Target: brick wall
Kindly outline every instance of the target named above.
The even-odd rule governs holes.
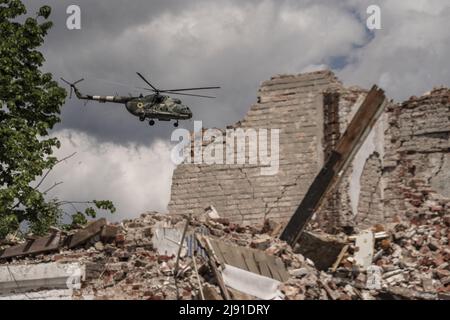
[[[406,215],[412,217],[418,217],[432,212],[450,211],[450,93],[450,89],[436,89],[421,97],[413,97],[409,100],[401,104],[392,106],[387,113],[389,121],[388,137],[385,157],[384,172],[386,183],[384,194],[385,208],[391,219],[397,215]]]
[[[330,149],[333,149],[341,136],[345,131],[352,118],[365,98],[367,91],[357,87],[343,88],[345,87],[335,87],[328,90],[324,94],[324,133],[332,132],[332,134],[325,134],[323,139],[324,153],[326,157]],[[345,175],[342,179],[336,191],[330,195],[321,209],[315,216],[313,220],[324,230],[330,233],[334,233],[340,230],[342,226],[355,226],[355,221],[354,217],[356,210],[352,209],[351,188],[352,175],[354,170],[353,165],[350,165]],[[337,116],[326,117],[330,113],[329,109],[334,110],[338,110]],[[334,111],[330,112],[334,115]]]
[[[323,91],[329,88],[342,86],[330,71],[324,71],[293,76],[277,76],[268,81],[263,82],[259,91],[258,103],[252,106],[244,119],[234,126],[242,128],[270,128],[280,129],[280,168],[278,174],[271,176],[262,176],[259,165],[201,165],[183,164],[177,167],[174,173],[172,187],[172,197],[168,209],[174,213],[202,213],[206,207],[213,205],[221,215],[243,223],[262,223],[265,217],[272,217],[283,221],[289,219],[322,165],[323,159],[322,137],[323,133]]]
[[[240,223],[261,224],[266,217],[285,222],[291,217],[318,171],[344,131],[364,99],[368,91],[355,87],[345,88],[330,71],[323,71],[293,76],[277,76],[262,83],[258,96],[258,103],[252,106],[244,119],[230,128],[280,128],[280,168],[278,174],[271,176],[261,175],[261,165],[204,165],[182,164],[174,172],[171,199],[168,209],[173,213],[186,213],[201,214],[207,206],[213,205],[221,215]],[[374,224],[391,221],[401,215],[420,215],[441,210],[449,210],[450,186],[450,106],[448,89],[439,89],[419,98],[415,97],[401,104],[389,104],[385,113],[376,124],[357,154],[338,188],[327,200],[313,220],[331,234],[345,227],[364,229]]]

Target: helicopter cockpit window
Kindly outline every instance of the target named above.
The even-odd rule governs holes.
[[[156,96],[155,98],[155,102],[157,103],[161,103],[165,101],[163,100],[165,100],[163,96]]]

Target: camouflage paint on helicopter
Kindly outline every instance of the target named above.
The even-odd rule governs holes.
[[[192,112],[188,107],[182,104],[181,100],[167,96],[153,94],[144,97],[131,100],[126,103],[126,107],[129,112],[139,117],[143,122],[145,118],[156,119],[161,121],[180,120],[187,120],[192,118]]]
[[[146,83],[150,85],[151,89],[143,88],[145,90],[149,90],[156,93],[145,96],[141,94],[139,97],[127,96],[103,96],[83,95],[75,85],[84,80],[83,78],[74,83],[70,83],[62,78],[61,79],[71,87],[70,98],[73,90],[78,99],[90,101],[97,101],[103,104],[107,102],[124,104],[130,113],[138,117],[142,121],[150,119],[149,124],[153,126],[156,122],[153,120],[165,121],[176,120],[175,127],[178,127],[178,121],[191,119],[193,115],[190,109],[182,103],[180,99],[175,98],[165,95],[159,93],[166,92],[170,94],[174,94],[192,96],[207,98],[213,98],[215,97],[182,93],[178,91],[207,90],[221,88],[219,87],[211,87],[165,90],[158,90],[152,85],[139,73],[138,74]]]

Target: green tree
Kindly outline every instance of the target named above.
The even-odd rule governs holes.
[[[60,142],[55,138],[49,138],[48,133],[60,120],[60,109],[66,98],[66,91],[57,84],[50,73],[43,73],[40,69],[45,60],[38,48],[43,44],[44,39],[53,23],[47,20],[51,13],[51,7],[42,6],[35,17],[24,17],[28,11],[20,0],[0,0],[0,197],[0,239],[10,232],[18,230],[20,223],[27,222],[32,233],[41,234],[47,231],[48,227],[58,224],[63,211],[61,207],[64,203],[57,200],[46,200],[45,193],[39,190],[40,183],[36,184],[36,180],[50,171],[59,162],[53,155],[54,148],[60,148]],[[116,210],[110,201],[94,201],[90,203],[101,209]],[[77,212],[74,218],[79,222],[83,213]],[[93,208],[88,208],[85,214],[92,216]]]

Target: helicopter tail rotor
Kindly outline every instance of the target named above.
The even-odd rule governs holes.
[[[71,99],[73,94],[73,90],[77,88],[75,86],[79,83],[85,80],[84,79],[84,78],[81,79],[73,83],[71,83],[63,78],[61,78],[62,81],[66,83],[66,84],[70,86],[70,94],[69,98]]]

